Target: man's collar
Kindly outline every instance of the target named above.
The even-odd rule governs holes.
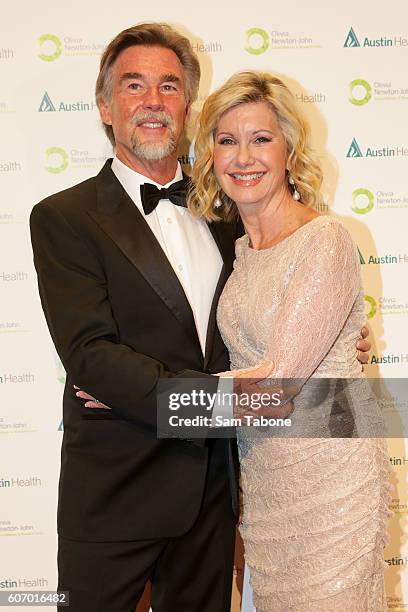
[[[180,181],[183,177],[180,163],[178,161],[176,172],[174,178],[164,185],[157,183],[149,177],[147,177],[142,174],[135,171],[125,164],[116,156],[115,156],[112,162],[111,168],[114,173],[125,189],[128,191],[128,187],[131,187],[133,192],[136,188],[140,192],[140,185],[147,183],[151,183],[159,188],[168,187],[175,182]]]

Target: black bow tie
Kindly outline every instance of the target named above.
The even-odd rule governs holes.
[[[150,214],[154,210],[161,199],[168,199],[175,205],[186,207],[186,199],[187,183],[186,179],[183,179],[174,183],[167,188],[159,188],[152,184],[146,183],[140,186],[140,191],[143,209],[146,215]]]

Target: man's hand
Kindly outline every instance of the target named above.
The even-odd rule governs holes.
[[[369,362],[369,358],[368,352],[371,350],[371,344],[368,338],[369,334],[369,330],[365,325],[361,331],[361,338],[357,341],[356,345],[357,351],[357,358],[359,362],[363,365]]]
[[[270,419],[287,418],[293,411],[294,407],[292,401],[288,401],[289,397],[293,396],[289,394],[289,389],[284,390],[275,385],[269,384],[265,386],[265,379],[253,378],[245,378],[239,377],[234,379],[234,393],[237,397],[237,401],[234,403],[233,412],[235,418],[242,418],[246,416],[259,417],[264,417]],[[296,395],[298,388],[294,394],[292,395]],[[267,382],[271,383],[271,379]]]
[[[98,408],[111,409],[110,407],[106,405],[99,401],[95,398],[84,391],[80,390],[80,388],[74,385],[74,389],[77,389],[76,396],[82,399],[87,400],[84,405],[85,407],[90,408]]]

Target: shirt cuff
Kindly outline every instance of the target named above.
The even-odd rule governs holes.
[[[218,383],[216,400],[212,412],[212,428],[217,428],[217,417],[220,417],[219,422],[225,419],[231,420],[233,416],[233,406],[232,402],[233,400],[234,378],[220,378]]]

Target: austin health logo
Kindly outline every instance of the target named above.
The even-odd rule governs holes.
[[[351,27],[348,34],[343,46],[346,47],[359,47],[361,46],[353,28]]]
[[[366,262],[364,257],[362,253],[359,248],[358,246],[357,248],[359,256],[361,266],[362,265],[366,265]]]
[[[356,79],[351,81],[349,85],[349,93],[350,95],[349,100],[353,105],[360,106],[367,104],[371,100],[372,94],[372,89],[370,84],[366,80],[362,79]]]
[[[351,157],[363,157],[363,155],[359,146],[355,138],[353,138],[352,142],[348,150],[346,157],[350,158]]]
[[[392,39],[388,36],[381,36],[378,38],[369,38],[368,36],[364,36],[361,45],[359,39],[356,34],[352,26],[349,31],[345,41],[343,47],[355,47],[376,47],[374,48],[383,47],[390,47],[394,46],[399,47],[406,47],[408,43],[408,39],[403,36],[395,35]]]
[[[352,192],[352,208],[353,212],[360,215],[368,213],[374,208],[375,199],[373,193],[367,189],[363,188],[358,188]]]
[[[78,101],[72,102],[67,103],[62,101],[55,105],[47,92],[45,92],[41,101],[38,111],[41,112],[48,112],[63,111],[67,112],[78,111],[91,111],[95,109],[96,105],[93,101],[89,102]]]
[[[38,110],[40,111],[38,112],[54,112],[57,110],[56,109],[50,97],[47,92],[45,92]]]
[[[45,168],[48,172],[55,174],[65,171],[69,164],[69,158],[67,152],[63,149],[59,147],[49,147],[45,152],[46,165]]]
[[[346,155],[347,158],[355,158],[364,157],[368,158],[397,157],[401,156],[406,157],[408,156],[408,146],[383,146],[375,148],[373,147],[367,147],[363,153],[356,139],[354,137],[349,148]]]
[[[52,34],[44,34],[39,37],[38,41],[39,45],[39,52],[38,56],[41,60],[49,62],[54,61],[60,57],[62,53],[62,42],[56,35]]]
[[[368,255],[368,260],[364,257],[360,249],[357,246],[361,265],[397,265],[408,264],[408,254],[404,253],[388,254],[383,255],[371,254]]]

